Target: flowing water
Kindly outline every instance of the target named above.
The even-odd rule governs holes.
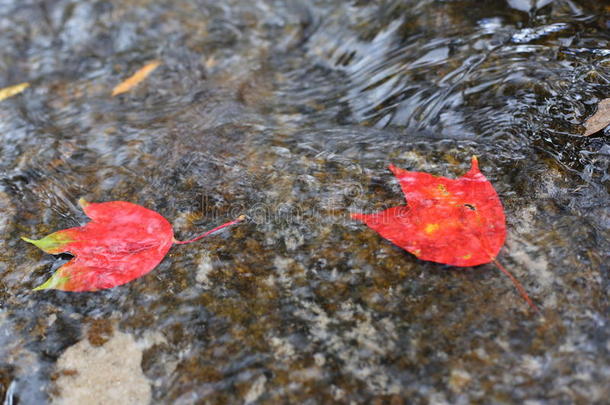
[[[0,88],[22,82],[31,83],[23,93],[0,102],[0,243],[0,398],[5,404],[74,403],[84,392],[90,402],[145,403],[417,403],[603,403],[610,395],[608,235],[608,167],[610,148],[604,133],[582,138],[583,122],[610,93],[610,3],[594,0],[488,0],[316,1],[228,0],[150,1],[0,0]],[[517,276],[543,313],[533,314],[508,280],[492,264],[460,269],[420,261],[349,217],[349,212],[370,212],[405,203],[400,188],[387,168],[388,164],[455,178],[468,170],[471,155],[478,155],[481,169],[497,190],[506,211],[508,237],[498,259]],[[179,239],[185,239],[245,213],[250,221],[191,245],[175,246],[163,262],[149,274],[122,287],[91,293],[33,292],[66,258],[46,255],[18,237],[38,237],[87,222],[76,202],[80,196],[92,201],[126,200],[154,209],[170,220]],[[111,98],[112,87],[154,58],[163,64],[131,92]]]

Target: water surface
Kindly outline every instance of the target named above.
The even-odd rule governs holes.
[[[122,399],[158,403],[524,403],[601,403],[610,396],[608,270],[608,144],[604,133],[582,138],[583,122],[610,93],[609,9],[605,2],[578,0],[538,1],[539,9],[521,0],[399,1],[147,1],[1,1],[0,6],[0,87],[27,81],[32,86],[23,93],[0,103],[0,229],[0,396],[7,403],[33,404],[71,399],[79,380],[80,347],[107,350],[102,375],[135,364],[120,357],[136,355],[149,394],[125,394]],[[498,258],[518,277],[544,314],[533,315],[507,279],[492,264],[459,270],[418,260],[349,218],[350,211],[370,212],[405,203],[388,165],[453,177],[467,172],[471,155],[478,155],[482,171],[497,189],[507,214],[508,238]],[[169,219],[181,240],[246,213],[251,221],[193,245],[174,247],[164,261],[148,275],[121,287],[95,293],[33,292],[65,259],[46,255],[21,241],[18,236],[37,237],[87,221],[77,205],[79,196],[92,201],[126,200],[154,209]],[[111,98],[112,87],[154,58],[164,64],[130,93]],[[75,357],[77,373],[60,368]],[[126,341],[125,352],[109,350]]]

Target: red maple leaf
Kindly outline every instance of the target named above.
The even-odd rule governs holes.
[[[467,267],[493,262],[509,277],[524,298],[532,308],[538,310],[521,285],[496,259],[506,237],[505,217],[501,201],[492,185],[479,170],[477,158],[473,156],[471,169],[463,176],[457,179],[452,179],[436,176],[421,172],[412,172],[391,166],[389,168],[398,179],[407,201],[407,206],[393,207],[374,214],[352,214],[352,218],[362,221],[386,239],[413,254],[420,259],[461,267]]]
[[[90,203],[80,198],[79,203],[90,220],[85,226],[71,228],[58,231],[38,240],[22,239],[37,246],[44,251],[51,254],[69,253],[74,256],[70,261],[62,266],[44,283],[33,290],[54,289],[69,291],[93,291],[110,288],[124,284],[148,273],[161,262],[173,244],[184,244],[196,241],[218,230],[244,220],[243,216],[209,231],[193,239],[183,242],[175,240],[171,224],[160,214],[136,204],[122,201],[114,201],[102,203]]]

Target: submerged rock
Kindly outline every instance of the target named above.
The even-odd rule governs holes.
[[[380,403],[601,403],[610,397],[608,234],[608,141],[600,133],[582,138],[582,122],[594,113],[598,101],[608,97],[610,43],[604,2],[580,0],[381,0],[377,1],[267,0],[81,0],[26,1],[0,0],[0,88],[27,81],[31,87],[0,103],[0,399],[26,404],[63,403],[251,403],[255,404]],[[534,316],[506,278],[491,265],[459,269],[421,261],[350,219],[350,212],[374,212],[406,202],[387,165],[454,178],[464,173],[473,153],[501,198],[507,221],[507,241],[498,258],[521,281],[544,315]],[[171,221],[180,240],[245,214],[252,220],[192,245],[174,248],[150,274],[120,287],[92,293],[31,292],[69,258],[47,255],[21,241],[20,236],[37,237],[86,222],[76,202],[80,196],[93,201],[125,200],[151,208]],[[151,59],[164,62],[130,92],[111,98],[111,89]]]
[[[151,400],[151,385],[141,369],[142,351],[131,335],[116,331],[110,339],[101,345],[92,345],[89,339],[85,339],[68,348],[58,360],[56,366],[58,378],[55,382],[58,394],[52,398],[52,403],[59,405],[80,405],[84,404],[97,405],[129,405],[148,404]]]

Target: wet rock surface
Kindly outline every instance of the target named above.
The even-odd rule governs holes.
[[[123,361],[132,347],[129,367],[148,383],[151,403],[553,403],[603,403],[610,395],[608,236],[608,144],[604,133],[582,138],[583,124],[600,100],[610,97],[609,9],[603,2],[556,0],[527,5],[525,1],[236,1],[0,1],[0,87],[28,81],[31,88],[0,103],[0,207],[3,250],[0,254],[0,396],[24,404],[69,400],[70,387],[81,374],[59,375],[67,358],[84,362],[100,350]],[[543,312],[533,315],[505,277],[491,265],[457,269],[418,260],[349,218],[349,212],[370,212],[404,203],[400,188],[387,169],[388,164],[450,177],[466,172],[472,155],[478,155],[481,169],[497,190],[506,210],[508,237],[498,259],[518,277]],[[95,293],[33,292],[65,259],[47,255],[19,240],[20,235],[37,237],[87,221],[77,205],[79,196],[91,201],[127,200],[156,210],[171,222],[180,240],[246,213],[252,220],[193,245],[174,247],[155,271],[127,285]],[[114,86],[153,58],[164,63],[133,91],[114,98],[109,95]],[[130,396],[132,403],[149,402],[144,391]],[[130,342],[113,346],[118,336]]]
[[[55,387],[52,403],[57,404],[141,404],[150,403],[151,397],[151,387],[141,368],[142,352],[131,335],[118,332],[102,343],[95,339],[83,340],[65,350],[56,362]]]

